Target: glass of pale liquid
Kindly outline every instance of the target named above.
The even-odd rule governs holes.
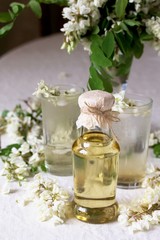
[[[138,95],[134,95],[128,94],[125,100],[128,103],[129,107],[123,110],[123,112],[119,114],[120,121],[114,125],[114,130],[120,145],[119,173],[118,178],[118,187],[123,188],[136,188],[140,187],[143,180],[145,176],[147,159],[148,149],[148,144],[150,131],[151,119],[152,99],[142,96]]]
[[[78,136],[78,131],[76,125],[76,121],[80,113],[78,102],[78,98],[80,94],[84,91],[83,88],[76,86],[68,84],[69,85],[58,85],[53,87],[60,93],[56,96],[51,97],[47,98],[43,97],[41,99],[42,110],[43,130],[45,149],[45,153],[46,163],[48,171],[56,175],[66,176],[72,174],[72,165],[71,148],[74,141]]]

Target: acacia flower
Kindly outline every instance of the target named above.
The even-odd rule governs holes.
[[[71,206],[70,198],[70,194],[65,190],[61,187],[60,187],[55,179],[51,179],[43,177],[41,174],[36,174],[32,182],[28,183],[26,195],[24,196],[23,203],[24,206],[30,202],[32,202],[37,206],[39,214],[39,220],[42,221],[46,221],[50,220],[55,224],[60,224],[64,222],[67,216],[67,209],[70,204]]]

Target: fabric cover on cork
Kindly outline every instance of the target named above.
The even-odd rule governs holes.
[[[78,103],[81,110],[81,113],[76,123],[78,128],[82,127],[82,126],[88,129],[93,129],[96,127],[105,128],[110,127],[111,123],[116,119],[114,112],[111,110],[115,100],[114,96],[110,93],[99,90],[92,90],[94,91],[89,91],[82,94],[80,96],[78,100]]]

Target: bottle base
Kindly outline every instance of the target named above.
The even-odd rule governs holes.
[[[107,207],[101,208],[89,208],[75,204],[74,213],[75,217],[79,220],[90,223],[99,224],[109,222],[116,220],[116,219],[118,215],[118,204],[117,202],[112,205]]]

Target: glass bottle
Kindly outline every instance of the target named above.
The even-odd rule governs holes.
[[[94,223],[104,223],[109,221],[113,221],[117,216],[118,212],[118,205],[115,198],[116,192],[117,180],[118,172],[119,150],[119,146],[112,134],[110,127],[100,128],[107,124],[104,124],[106,117],[104,113],[109,110],[102,109],[98,103],[98,105],[102,111],[97,110],[96,105],[96,98],[94,104],[91,97],[91,101],[86,95],[92,96],[92,92],[95,99],[95,93],[97,98],[99,102],[100,96],[103,100],[103,104],[106,101],[103,99],[105,96],[104,92],[95,90],[82,94],[79,99],[80,99],[79,103],[81,110],[81,116],[79,121],[83,127],[83,133],[74,143],[72,148],[73,154],[73,163],[74,185],[74,195],[75,207],[74,212],[77,219],[87,222]],[[86,110],[83,112],[82,102],[89,106],[93,105],[88,112]],[[87,126],[96,125],[90,123],[95,121],[97,126],[94,126],[94,128],[90,128]],[[83,119],[87,118],[87,122]]]

